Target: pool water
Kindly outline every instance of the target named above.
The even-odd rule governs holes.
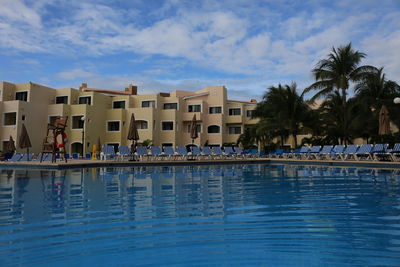
[[[155,265],[236,266],[240,265],[271,266],[400,266],[400,171],[299,166],[293,165],[234,165],[214,166],[109,168],[78,169],[68,170],[0,170],[0,266],[134,266]]]

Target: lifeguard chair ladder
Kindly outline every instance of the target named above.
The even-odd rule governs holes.
[[[52,153],[52,162],[56,162],[56,153],[63,154],[66,163],[67,162],[66,153],[66,144],[64,136],[66,136],[65,131],[67,124],[68,117],[58,116],[54,122],[47,125],[47,131],[46,136],[43,142],[42,148],[42,152],[40,162],[42,162],[45,153]],[[57,136],[61,136],[61,141],[57,140]]]

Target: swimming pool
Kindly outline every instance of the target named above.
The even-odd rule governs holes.
[[[283,165],[248,165],[112,168],[75,169],[69,170],[0,170],[0,266],[68,266],[197,265],[259,265],[276,266],[285,265],[308,266],[376,265],[383,266],[400,266],[400,176],[399,171]]]

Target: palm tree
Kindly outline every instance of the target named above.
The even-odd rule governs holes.
[[[281,145],[282,146],[284,141],[289,137],[289,135],[293,137],[295,147],[297,147],[297,136],[302,130],[304,121],[306,121],[309,114],[310,109],[303,98],[304,92],[300,95],[298,94],[296,89],[297,87],[295,83],[290,84],[292,85],[283,85],[279,84],[278,87],[270,87],[263,97],[263,101],[258,105],[254,113],[255,117],[261,118],[261,120],[266,126],[271,136],[280,137]]]
[[[375,71],[367,75],[361,80],[357,83],[354,89],[356,93],[355,97],[360,108],[361,112],[360,117],[365,120],[369,120],[369,124],[375,125],[370,133],[377,132],[377,122],[379,115],[379,111],[384,103],[392,112],[389,114],[395,114],[399,111],[396,111],[393,103],[393,99],[400,94],[400,86],[396,82],[386,79],[385,75],[383,72],[383,68],[375,69]],[[391,117],[397,125],[399,122],[397,116]],[[372,116],[365,116],[368,112],[372,114]]]
[[[347,91],[349,88],[351,82],[357,82],[364,79],[366,75],[376,70],[376,68],[371,66],[359,66],[361,61],[367,54],[353,50],[350,42],[348,45],[339,47],[337,49],[333,47],[331,52],[326,59],[321,60],[317,63],[316,68],[312,71],[314,75],[316,82],[307,88],[306,92],[313,90],[320,90],[312,97],[312,101],[322,96],[325,96],[336,91],[340,94],[342,102],[343,110],[342,115],[343,113],[342,124],[343,122],[342,130],[346,130],[348,122],[346,119],[345,114],[347,114],[346,108],[347,98]],[[343,140],[348,140],[348,132],[342,132]]]

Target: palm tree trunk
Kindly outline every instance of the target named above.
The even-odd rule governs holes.
[[[294,140],[294,149],[296,149],[298,145],[297,142],[297,135],[298,134],[294,133],[293,132],[292,137]]]
[[[347,145],[347,126],[347,118],[346,113],[347,115],[346,108],[347,110],[346,103],[347,105],[346,96],[346,88],[342,88],[342,92],[343,116],[343,134],[344,140],[343,140],[345,145]]]

